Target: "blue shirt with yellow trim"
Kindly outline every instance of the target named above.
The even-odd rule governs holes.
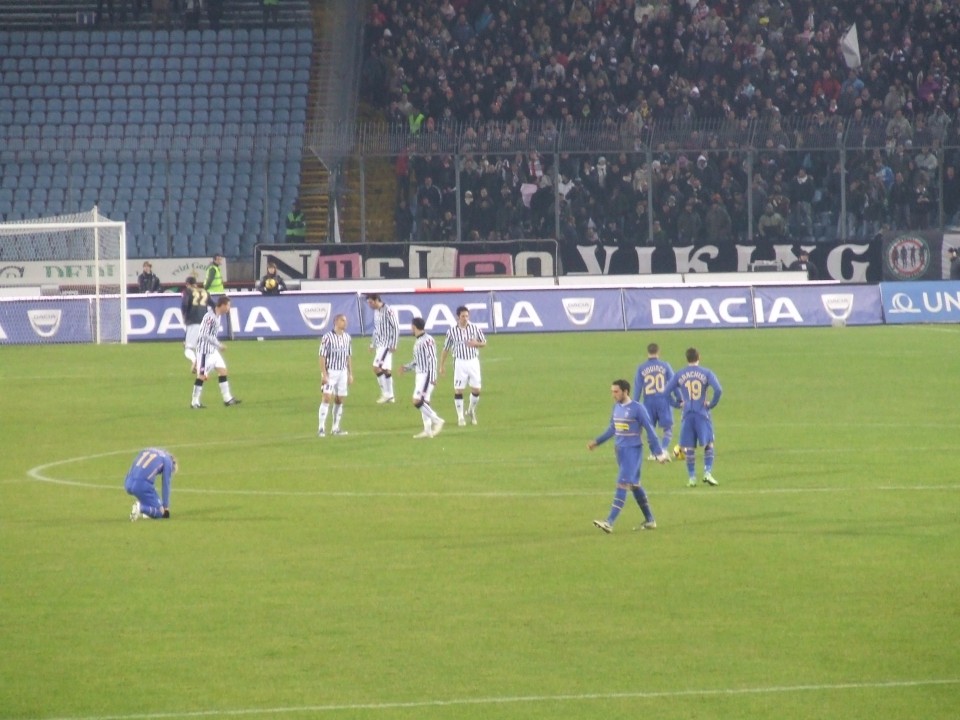
[[[654,455],[662,454],[662,448],[656,434],[655,429],[645,408],[639,403],[633,400],[629,400],[623,403],[614,403],[610,424],[603,434],[597,437],[595,441],[599,445],[614,437],[616,448],[643,446],[641,431],[646,430],[649,447]]]

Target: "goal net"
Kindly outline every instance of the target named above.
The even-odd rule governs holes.
[[[126,322],[127,293],[126,262],[126,223],[105,218],[95,207],[87,212],[11,222],[0,223],[0,342],[10,343],[105,342],[125,343],[127,339]]]

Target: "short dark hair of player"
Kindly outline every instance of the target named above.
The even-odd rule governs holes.
[[[693,347],[687,349],[686,354],[686,359],[688,363],[693,363],[699,361],[700,355],[697,349]]]
[[[230,304],[230,298],[225,295],[219,298],[216,303],[216,307],[219,308],[224,306]]]
[[[618,379],[613,381],[612,385],[617,387],[623,392],[629,394],[631,389],[631,385],[630,382],[624,379]]]
[[[657,354],[660,350],[658,343],[650,343],[647,347],[647,351],[649,355]]]
[[[425,320],[421,317],[415,317],[412,321],[412,326],[419,330],[425,330]]]
[[[371,300],[376,302],[380,302],[382,297],[378,294],[374,293],[369,293],[365,295],[365,299],[367,300]]]
[[[456,314],[458,317],[461,313],[465,312],[469,312],[468,308],[465,306],[460,306],[456,308]]]

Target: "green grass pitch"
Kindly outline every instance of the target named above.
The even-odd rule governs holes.
[[[398,376],[397,404],[380,407],[364,338],[355,340],[355,377],[343,421],[349,437],[316,438],[318,384],[317,341],[232,342],[225,353],[239,407],[223,408],[214,382],[206,386],[204,411],[189,411],[191,376],[178,344],[0,348],[3,470],[0,479],[0,719],[319,718],[362,720],[615,719],[956,718],[960,709],[960,474],[960,382],[957,327],[920,327],[491,336],[483,356],[484,388],[477,427],[456,428],[450,375],[441,378],[433,404],[449,422],[437,439],[416,441],[420,415],[409,405],[412,378]],[[683,463],[645,464],[643,476],[660,529],[633,533],[641,515],[631,500],[609,537],[591,526],[608,511],[616,472],[611,443],[589,453],[585,447],[609,419],[611,380],[632,375],[651,340],[677,369],[688,346],[696,345],[725,388],[716,411],[718,488],[687,488]],[[180,457],[170,520],[130,523],[122,479],[137,450],[150,444],[169,448]],[[409,336],[397,359],[409,358]]]

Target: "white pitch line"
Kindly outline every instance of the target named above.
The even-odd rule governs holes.
[[[386,491],[314,490],[308,491],[189,488],[177,484],[177,493],[224,496],[296,497],[393,498],[424,498],[463,497],[503,499],[526,498],[591,497],[610,493],[608,488],[532,491],[467,491],[453,490],[448,492],[430,491],[390,492]],[[741,489],[717,488],[702,492],[692,491],[688,488],[668,489],[658,489],[648,482],[646,486],[648,491],[657,496],[678,495],[690,497],[830,493],[860,492],[862,488],[850,487],[823,487],[801,488],[793,487]],[[120,484],[100,484],[49,477],[43,472],[50,468],[115,455],[136,453],[136,450],[119,450],[65,459],[40,465],[28,470],[27,475],[34,480],[49,484],[99,490],[116,491]],[[904,486],[900,485],[876,486],[871,490],[884,492],[929,491],[960,491],[960,484],[947,485],[934,485]],[[653,482],[661,482],[663,478],[658,478]]]
[[[680,690],[674,691],[624,692],[465,698],[400,702],[312,705],[266,708],[251,708],[127,714],[123,715],[67,716],[52,718],[36,718],[32,720],[167,720],[212,717],[238,717],[254,715],[287,715],[307,713],[331,713],[370,710],[374,711],[465,706],[521,704],[556,702],[575,702],[632,699],[669,699],[673,698],[757,695],[854,690],[876,690],[953,685],[960,684],[960,678],[890,681],[741,688]]]

